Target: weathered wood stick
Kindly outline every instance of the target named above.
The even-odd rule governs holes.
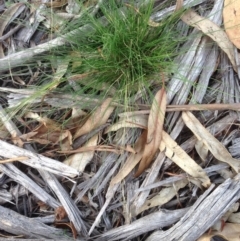
[[[198,199],[195,203],[189,210],[181,219],[178,223],[176,223],[173,227],[166,231],[157,231],[152,234],[146,241],[158,241],[156,240],[167,241],[180,240],[189,241],[196,240],[227,212],[231,205],[237,201],[240,197],[240,187],[239,174],[233,179],[228,179],[214,190],[212,193],[210,193],[213,189],[213,185],[201,196]]]
[[[15,212],[7,208],[0,206],[0,214],[1,212],[0,224],[1,230],[17,235],[21,235],[25,238],[44,238],[51,239],[60,240],[65,237],[66,239],[71,240],[71,238],[67,236],[63,233],[65,232],[60,229],[56,229],[58,228],[51,227],[39,221],[26,217]]]
[[[18,147],[10,144],[4,141],[0,140],[0,156],[2,156],[6,158],[11,158],[20,156],[23,157],[23,156],[27,158],[26,160],[19,160],[19,162],[32,167],[36,169],[43,170],[62,176],[66,176],[73,177],[77,176],[79,174],[77,170],[65,164],[55,160],[33,152]]]

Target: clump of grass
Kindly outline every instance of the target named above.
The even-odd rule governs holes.
[[[91,16],[86,16],[85,23],[90,23],[95,30],[85,38],[83,39],[80,33],[70,37],[69,40],[70,44],[67,57],[66,58],[72,63],[71,74],[79,76],[78,83],[80,87],[79,94],[91,94],[104,96],[108,95],[116,97],[120,99],[129,97],[143,87],[150,88],[150,78],[155,74],[170,72],[174,58],[177,54],[176,49],[180,39],[176,30],[176,25],[179,18],[177,14],[164,19],[158,27],[153,27],[149,26],[149,19],[152,12],[152,4],[139,9],[134,8],[134,5],[127,5],[117,6],[114,1],[111,1],[101,7],[101,11],[104,16],[104,20],[95,18]],[[84,22],[68,25],[75,29]],[[161,76],[157,75],[160,82],[161,82]]]
[[[114,97],[115,101],[127,107],[132,102],[131,97],[140,90],[147,89],[146,93],[151,95],[153,88],[151,80],[154,79],[160,88],[162,82],[161,73],[171,73],[173,65],[173,59],[179,54],[177,51],[179,44],[182,40],[179,36],[177,29],[177,25],[180,13],[176,13],[162,20],[159,26],[153,27],[149,25],[149,20],[153,10],[153,2],[136,9],[133,4],[120,4],[115,1],[111,0],[101,5],[100,11],[97,16],[86,14],[82,17],[71,22],[66,22],[64,30],[59,35],[64,35],[83,26],[89,25],[84,31],[76,31],[67,37],[68,44],[55,49],[46,55],[38,57],[44,67],[44,73],[34,84],[35,94],[26,99],[19,104],[16,111],[11,112],[16,113],[21,109],[22,113],[28,111],[31,104],[37,98],[42,98],[42,103],[44,100],[44,96],[55,90],[72,94],[73,98],[86,94],[101,98],[108,96]],[[64,75],[56,80],[51,75],[61,63],[67,63],[68,67]],[[89,32],[85,31],[89,28]]]

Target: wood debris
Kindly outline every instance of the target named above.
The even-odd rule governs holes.
[[[26,3],[12,3],[2,0],[0,4],[0,138],[0,236],[25,239],[84,240],[108,241],[113,240],[190,240],[210,240],[217,235],[230,240],[238,240],[240,219],[239,209],[240,189],[240,138],[239,121],[240,99],[240,69],[238,29],[239,17],[238,0],[234,2],[228,0],[210,1],[203,0],[177,1],[175,6],[172,1],[155,1],[145,25],[150,29],[149,37],[163,25],[162,19],[179,14],[176,26],[179,37],[186,40],[177,45],[173,65],[163,70],[157,65],[158,73],[144,74],[139,63],[147,65],[150,60],[142,58],[136,62],[140,66],[137,70],[148,78],[145,84],[137,85],[131,72],[132,83],[125,83],[122,97],[116,96],[122,84],[118,79],[110,80],[109,75],[98,85],[100,66],[97,71],[90,68],[92,64],[84,51],[70,50],[68,56],[64,51],[79,42],[95,46],[91,56],[107,62],[106,52],[113,47],[114,51],[109,64],[126,45],[131,50],[128,59],[134,58],[132,41],[124,42],[122,46],[101,46],[93,37],[103,27],[109,26],[115,15],[122,18],[126,32],[134,33],[135,29],[128,29],[129,20],[126,13],[130,10],[139,18],[149,2],[137,2],[114,1],[116,7],[108,11],[103,8],[105,1],[86,0],[79,5],[78,1],[30,1]],[[123,61],[124,69],[120,73],[121,77],[133,62]],[[96,19],[95,24],[86,23],[86,17]],[[106,68],[110,70],[115,67],[110,64]],[[173,36],[169,45],[175,41]],[[115,28],[115,36],[119,29]]]

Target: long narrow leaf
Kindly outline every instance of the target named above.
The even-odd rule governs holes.
[[[161,142],[163,125],[166,109],[166,101],[167,103],[166,96],[166,92],[164,88],[163,88],[159,90],[155,96],[150,112],[148,122],[148,126],[147,141],[144,149],[143,156],[138,169],[135,175],[136,177],[140,175],[151,163],[158,149]]]

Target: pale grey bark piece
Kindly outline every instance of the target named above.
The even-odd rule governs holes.
[[[212,75],[215,70],[215,66],[217,61],[218,55],[219,54],[218,47],[215,45],[214,45],[211,50],[205,63],[205,68],[203,68],[203,69],[198,82],[197,84],[196,91],[194,91],[194,93],[190,102],[191,103],[195,104],[196,103],[202,103],[205,95],[209,86],[209,82]]]
[[[79,238],[72,240],[74,239],[69,238],[65,238],[61,237],[62,238],[52,239],[46,238],[34,239],[36,238],[32,239],[18,239],[20,238],[14,239],[12,238],[11,240],[9,237],[9,240],[13,241],[17,240],[15,241],[60,241],[58,240],[63,241],[87,241],[87,239],[81,239],[83,238],[79,239]],[[0,238],[0,241],[6,241],[6,238]]]
[[[124,240],[129,240],[140,235],[153,230],[161,228],[166,227],[175,223],[176,222],[187,212],[188,208],[183,208],[185,209],[173,210],[175,211],[162,210],[155,212],[137,220],[130,224],[124,225],[122,226],[109,231],[101,235],[100,237],[96,238],[96,241],[103,241]]]
[[[0,229],[15,235],[23,235],[27,238],[47,238],[60,240],[62,238],[68,238],[68,240],[72,240],[71,237],[67,237],[62,230],[51,227],[44,224],[43,223],[33,219],[24,216],[4,207],[0,206],[0,211],[1,215],[0,220]]]
[[[170,81],[169,92],[168,90],[169,96],[169,101],[172,101],[172,104],[185,104],[189,96],[196,81],[199,77],[204,69],[208,69],[209,72],[213,72],[215,68],[215,64],[211,66],[206,67],[206,62],[211,56],[211,48],[213,48],[213,43],[206,37],[202,37],[197,49],[196,54],[192,60],[192,63],[189,68],[182,77],[178,79],[177,84],[178,82],[178,89],[171,90],[171,84],[174,88],[175,80]],[[168,124],[170,130],[173,128],[172,132],[174,133],[174,137],[178,136],[182,130],[184,123],[182,123],[176,127],[175,124],[179,118],[180,112],[174,112],[169,114],[168,114],[167,118]],[[196,104],[195,94],[192,99],[190,103]],[[205,82],[210,80],[211,75],[207,75],[208,79],[205,79]],[[202,89],[202,84],[200,82],[197,86]],[[186,64],[182,62],[183,67]],[[173,95],[175,91],[175,97]],[[202,91],[205,89],[203,87]],[[172,99],[170,99],[172,95]],[[206,87],[205,90],[206,93]]]
[[[69,241],[72,239],[66,238],[50,239],[46,238],[34,239],[36,238],[32,239],[18,239],[20,238],[14,239],[10,239],[9,237],[9,240],[13,241],[17,240],[15,241],[59,241],[57,240],[64,241]],[[76,239],[73,241],[87,241],[84,239]],[[6,237],[5,239],[0,238],[0,241],[6,241]]]
[[[138,192],[147,190],[163,186],[166,186],[175,182],[183,179],[188,178],[188,176],[184,174],[180,175],[182,176],[171,177],[167,178],[164,180],[157,182],[154,183],[150,185],[136,189],[135,191],[136,193]],[[215,165],[205,168],[204,170],[208,175],[209,176],[213,175],[211,174],[217,171],[223,170],[230,167],[227,165],[229,164],[223,163]]]
[[[234,144],[229,147],[229,151],[233,157],[238,158],[240,157],[240,138],[236,138],[233,143]]]
[[[188,44],[188,51],[184,56],[177,64],[178,68],[171,80],[169,81],[168,86],[168,93],[167,97],[168,99],[168,103],[172,103],[171,102],[176,94],[184,85],[187,80],[188,82],[188,73],[191,69],[194,62],[194,57],[197,51],[197,48],[201,40],[201,36],[197,36],[194,40],[190,39],[190,41]],[[199,70],[199,65],[198,68]]]
[[[207,128],[207,129],[211,134],[215,136],[228,128],[239,119],[237,113],[233,112],[230,115],[230,113],[226,116],[216,122]],[[183,143],[181,144],[181,148],[182,148],[188,153],[193,149],[197,140],[198,139],[194,136],[193,136]]]
[[[32,218],[32,219],[43,223],[48,224],[48,223],[51,224],[55,222],[55,215],[53,215],[55,214],[41,217]]]
[[[7,202],[12,203],[11,200],[13,199],[13,195],[8,191],[5,189],[1,189],[0,192],[0,205],[1,205]]]
[[[224,139],[222,139],[222,143],[224,146],[228,146],[231,143],[235,143],[236,140],[236,142],[240,141],[239,137],[240,135],[240,130],[238,129],[234,129],[234,130],[230,132],[227,136],[224,137]]]
[[[47,204],[51,207],[54,208],[56,208],[60,206],[60,203],[57,201],[45,191],[34,182],[25,174],[12,164],[10,163],[6,163],[8,164],[0,164],[0,171],[4,173],[8,176],[12,178],[13,180],[17,182],[23,186],[36,196],[38,199]]]
[[[84,236],[87,236],[87,228],[81,217],[81,212],[78,208],[77,206],[69,196],[69,195],[66,191],[58,181],[54,175],[48,172],[41,172],[40,174],[48,184],[49,186],[54,192],[57,196],[63,206],[65,210],[68,215],[69,220],[73,223],[78,233],[80,233]]]
[[[101,160],[103,160],[103,162],[98,170],[93,177],[83,182],[78,185],[78,189],[81,190],[74,201],[77,202],[80,200],[89,189],[94,189],[94,195],[96,195],[104,188],[115,172],[115,171],[122,161],[123,162],[127,157],[126,153],[119,156],[120,155],[113,153],[101,153]],[[114,139],[114,144],[121,146],[122,145],[126,145],[126,143],[134,143],[135,140],[140,133],[140,131],[139,130],[129,129],[128,130],[124,129],[121,129],[116,132],[116,135]],[[129,131],[129,133],[126,132]]]
[[[176,7],[176,5],[174,5],[172,6],[156,13],[155,13],[151,16],[151,20],[156,21],[154,22],[158,22],[160,21],[167,16],[168,16],[173,13]],[[188,8],[199,5],[200,4],[206,1],[207,0],[187,0],[183,2],[183,6]]]
[[[151,184],[155,181],[159,174],[159,172],[166,158],[164,154],[165,153],[159,153],[159,154],[156,159],[152,165],[152,166],[149,173],[148,173],[141,186],[143,188]],[[140,193],[136,193],[133,201],[131,207],[131,212],[133,216],[135,216],[137,212],[137,211],[145,202],[148,197],[151,190],[149,189],[150,190],[145,190]]]
[[[77,33],[79,34],[80,30],[83,34],[81,35],[85,36],[94,30],[92,26],[90,25],[85,25],[78,30],[74,30],[62,37],[58,37],[55,39],[43,44],[38,45],[38,46],[27,49],[10,55],[5,57],[5,58],[0,59],[0,71],[6,71],[12,69],[12,68],[21,66],[29,62],[36,56],[40,55],[57,47],[60,47],[67,43],[67,38],[71,36],[73,36]]]
[[[32,14],[31,18],[35,19],[34,20],[30,22],[19,31],[18,32],[15,38],[22,43],[27,44],[25,43],[29,43],[31,38],[36,31],[39,26],[39,24],[46,18],[42,16],[43,11],[47,8],[46,7],[44,4],[41,4]]]
[[[102,182],[110,169],[112,168],[114,161],[115,163],[118,158],[118,155],[114,153],[111,153],[106,156],[106,157],[98,170],[92,178],[85,181],[79,184],[78,187],[81,191],[77,196],[74,201],[77,202],[79,202],[87,191],[90,189],[94,188],[97,184]]]
[[[45,102],[54,107],[61,108],[78,107],[83,107],[89,110],[92,110],[95,106],[101,102],[101,99],[93,98],[93,96],[87,95],[79,95],[67,94],[59,92],[54,92],[54,91],[45,95],[44,102]],[[22,101],[35,95],[36,97],[37,98],[31,99],[31,104],[36,103],[41,103],[42,101],[42,96],[37,97],[39,95],[37,94],[38,90],[36,89],[17,89],[4,87],[0,87],[0,91],[5,93],[9,93],[8,98],[8,102],[9,108],[13,108],[18,106]]]
[[[125,161],[128,155],[127,153],[123,153],[123,154],[119,156],[119,157],[116,161],[114,165],[108,172],[105,177],[100,184],[99,181],[96,186],[96,189],[93,197],[98,195],[107,185],[108,187],[108,183],[112,177],[116,172],[116,171],[120,164],[121,163]]]
[[[218,93],[216,100],[216,103],[238,103],[240,102],[239,95],[240,97],[239,78],[235,73],[228,58],[225,53],[221,53],[220,58],[221,56],[221,65],[220,63],[221,71],[221,80],[220,82],[221,84],[219,88]],[[217,115],[219,111],[215,111],[215,115]]]
[[[10,144],[4,141],[0,140],[0,156],[7,158],[12,158],[22,156],[30,158],[19,162],[32,167],[39,170],[43,170],[62,176],[76,177],[80,173],[75,169],[65,164],[50,158],[44,156],[39,154],[34,153],[25,149]]]
[[[234,48],[235,59],[236,63],[237,69],[238,78],[240,79],[240,61],[239,57],[238,50],[235,46]]]
[[[112,153],[104,155],[102,159],[104,161],[98,171],[86,184],[83,190],[79,193],[77,197],[76,202],[80,200],[86,192],[90,189],[95,189],[94,193],[99,194],[102,189],[107,185],[107,181],[113,176],[120,163],[125,161],[128,153],[125,152],[119,156],[119,155]],[[137,138],[140,134],[140,131],[133,128],[129,128],[125,129],[121,128],[121,129],[117,131],[115,136],[112,142],[116,145],[120,146],[135,142]],[[106,200],[104,204],[101,208],[90,229],[88,233],[90,235],[94,230],[96,226],[99,222],[101,220],[102,216],[106,210],[106,209],[110,202],[120,185],[120,183],[116,183],[113,188],[109,185],[106,195]],[[111,161],[113,155],[117,160],[114,162]],[[97,175],[100,178],[96,178]]]
[[[181,241],[191,241],[196,240],[204,233],[217,221],[226,213],[233,203],[235,203],[240,197],[240,175],[238,175],[233,179],[228,179],[214,190],[211,194],[210,191],[214,188],[213,184],[202,196],[201,195],[195,203],[189,210],[181,219],[181,220],[168,230],[166,231],[157,231],[152,234],[146,241],[172,241],[176,240]]]
[[[208,77],[209,79],[200,79],[198,85],[199,89],[200,87],[210,80],[211,75],[207,75],[201,72],[206,68],[211,74],[215,69],[215,63],[211,62],[208,63],[213,65],[206,66],[206,62],[208,62],[211,56],[212,50],[214,44],[212,40],[200,34],[193,40],[190,39],[189,46],[189,51],[185,54],[183,58],[178,60],[178,69],[175,73],[173,77],[170,81],[167,88],[168,90],[168,103],[175,104],[185,104],[194,85],[196,81],[202,74],[206,75],[202,78]],[[179,111],[174,113],[169,113],[166,118],[168,125],[168,129],[172,131],[171,136],[175,138],[179,135],[184,125],[182,121],[180,120],[176,128],[175,124],[178,119],[179,121]],[[215,1],[214,5],[211,11],[208,15],[211,20],[218,25],[220,25],[222,21],[222,14],[223,0],[218,0],[220,1]],[[190,102],[195,104],[194,99],[195,95]],[[201,89],[206,92],[206,86]],[[196,33],[195,29],[192,33]]]
[[[25,187],[18,183],[17,185],[12,185],[11,184],[10,189],[3,189],[5,188],[3,185],[1,190],[0,188],[0,204],[3,204],[7,202],[14,204],[15,204],[15,200],[18,200],[18,198],[24,195],[28,195],[29,194],[28,189],[25,188]],[[1,174],[5,175],[6,177],[8,176],[3,173]],[[8,186],[7,184],[4,185]],[[1,187],[1,183],[0,185]]]

